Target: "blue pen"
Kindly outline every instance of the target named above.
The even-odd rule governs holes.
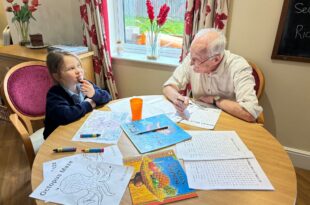
[[[87,153],[99,153],[104,152],[104,148],[89,148],[87,149],[82,149],[82,152]]]
[[[101,134],[80,134],[80,138],[95,138],[101,136]]]

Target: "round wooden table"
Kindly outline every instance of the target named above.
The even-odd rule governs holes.
[[[265,128],[258,124],[248,123],[238,119],[224,112],[222,112],[220,117],[214,130],[235,130],[240,137],[247,146],[254,154],[259,163],[275,189],[274,191],[197,191],[198,197],[173,203],[182,205],[186,204],[191,205],[206,204],[211,205],[228,204],[249,205],[268,204],[291,205],[295,204],[297,193],[297,188],[296,175],[292,164],[287,154],[284,150],[282,146]],[[43,178],[42,165],[44,162],[72,155],[72,153],[59,153],[55,154],[51,151],[57,147],[63,147],[72,146],[76,147],[80,150],[85,148],[96,147],[99,145],[94,143],[77,142],[71,141],[73,136],[87,118],[89,114],[75,122],[65,126],[61,126],[56,129],[43,144],[36,156],[32,169],[31,181],[33,190],[40,184]],[[139,154],[127,136],[123,133],[118,143],[118,146],[124,157],[131,156]],[[128,187],[121,201],[121,204],[132,204]],[[180,126],[188,130],[202,130],[197,128],[181,124]],[[45,203],[37,199],[37,204],[45,204]],[[99,110],[109,110],[106,106]]]

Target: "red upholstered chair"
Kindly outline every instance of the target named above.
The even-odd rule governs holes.
[[[45,116],[46,96],[49,89],[52,86],[53,82],[49,75],[45,62],[34,61],[30,62],[21,63],[11,68],[6,75],[3,82],[3,91],[6,103],[13,113],[8,117],[20,135],[24,145],[30,165],[32,165],[35,155],[43,141],[43,127],[35,132],[34,133],[32,122],[40,120],[41,122]]]
[[[253,70],[252,75],[253,75],[255,80],[255,84],[256,84],[254,88],[256,92],[256,94],[258,98],[259,99],[260,99],[264,90],[265,84],[265,80],[263,72],[257,67],[257,65],[251,62],[248,63],[251,65],[251,66]]]
[[[248,62],[251,66],[253,70],[252,74],[254,77],[255,81],[255,85],[254,89],[255,89],[258,100],[261,98],[262,94],[264,91],[265,84],[265,80],[263,72],[257,66],[257,65],[251,62]],[[257,123],[264,124],[264,114],[262,113],[258,116],[257,121]]]

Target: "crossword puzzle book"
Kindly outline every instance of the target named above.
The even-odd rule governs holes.
[[[147,155],[137,157],[127,158],[124,163],[126,166],[130,166],[134,168],[134,172],[131,178],[129,185],[130,192],[133,204],[136,205],[155,205],[169,203],[190,198],[197,197],[195,190],[188,188],[187,177],[182,167],[174,154],[173,150],[165,151]]]
[[[191,136],[170,119],[164,114],[159,115],[143,119],[136,123],[134,122],[127,123],[123,123],[121,126],[124,131],[140,153],[145,153],[160,149],[183,141],[191,139]],[[138,133],[144,132],[148,130],[152,130],[156,129],[156,128],[160,130],[139,134],[135,134]],[[166,129],[161,129],[164,127]]]

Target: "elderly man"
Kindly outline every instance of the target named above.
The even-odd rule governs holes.
[[[214,29],[201,29],[196,35],[190,47],[190,53],[177,68],[171,77],[164,84],[163,93],[175,106],[179,113],[183,113],[189,103],[189,98],[181,95],[179,91],[185,89],[187,84],[190,83],[194,99],[214,105],[228,113],[249,122],[254,122],[262,111],[262,107],[258,106],[258,100],[254,89],[255,81],[252,75],[252,69],[246,60],[240,56],[231,53],[225,49],[226,41],[225,37],[221,32]]]

